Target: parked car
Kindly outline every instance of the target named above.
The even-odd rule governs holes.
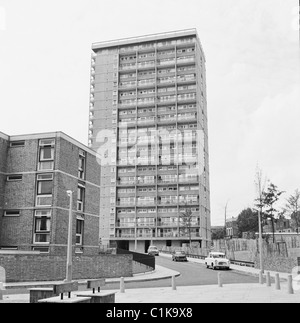
[[[207,268],[211,267],[213,269],[222,268],[229,269],[230,267],[230,263],[229,259],[227,259],[225,254],[220,252],[210,252],[208,256],[205,259],[205,263]]]
[[[172,255],[172,261],[188,261],[186,255],[187,254],[183,251],[175,251]]]
[[[157,247],[155,246],[149,246],[148,251],[147,250],[148,255],[152,255],[157,256],[159,255],[159,251]]]

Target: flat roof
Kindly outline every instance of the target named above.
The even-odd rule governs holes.
[[[99,155],[93,150],[87,146],[81,143],[63,132],[59,131],[55,132],[51,132],[43,133],[28,134],[20,135],[7,136],[7,140],[12,141],[30,140],[45,139],[57,137],[62,138],[73,144],[78,147],[95,156]],[[0,134],[1,136],[1,131]]]
[[[4,133],[0,131],[0,138],[7,140],[9,140],[9,136]]]
[[[125,45],[135,44],[143,42],[146,42],[158,40],[175,38],[180,37],[191,36],[195,36],[198,38],[197,30],[194,27],[193,29],[189,29],[159,33],[140,36],[120,39],[100,42],[96,42],[92,44],[92,48],[93,50],[103,48],[113,47]]]

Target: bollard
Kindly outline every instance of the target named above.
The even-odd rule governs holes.
[[[120,293],[125,293],[125,286],[124,277],[121,277],[120,284]]]
[[[176,290],[176,287],[175,276],[172,276],[172,290]]]
[[[271,281],[270,272],[267,272],[266,281],[267,287],[270,287],[271,285]]]
[[[288,294],[294,294],[293,287],[292,285],[293,281],[292,275],[288,275]]]
[[[262,284],[264,283],[263,274],[261,270],[259,273],[259,283]]]
[[[220,271],[218,274],[218,285],[219,287],[223,287],[222,281],[222,277]]]
[[[279,273],[276,273],[275,276],[275,288],[276,290],[280,290],[281,289],[280,286],[280,282]]]

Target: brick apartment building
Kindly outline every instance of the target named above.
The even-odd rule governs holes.
[[[61,132],[15,136],[9,136],[0,132],[0,250],[38,251],[52,255],[66,255],[69,208],[70,201],[66,191],[73,190],[73,252],[84,255],[92,255],[98,253],[99,231],[100,186],[100,166],[97,161],[97,156],[95,152],[87,147]]]

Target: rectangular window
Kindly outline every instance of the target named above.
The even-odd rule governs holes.
[[[83,233],[84,223],[84,219],[81,217],[77,217],[76,222],[76,245],[82,245],[83,243]]]
[[[39,244],[49,244],[50,242],[50,237],[51,217],[51,210],[39,210],[35,211],[34,232],[34,243]]]
[[[20,211],[18,210],[5,210],[4,212],[4,216],[9,217],[16,217],[20,216]]]
[[[15,141],[10,143],[10,147],[14,148],[15,146],[15,148],[18,147],[24,147],[25,145],[25,141]]]
[[[45,139],[39,141],[39,159],[38,170],[53,170],[54,166],[54,152],[55,140],[53,139]]]
[[[85,179],[85,168],[86,160],[85,153],[84,151],[80,151],[79,154],[79,158],[78,173],[78,177],[81,179]]]
[[[37,194],[40,195],[52,195],[53,181],[53,174],[49,174],[45,175],[38,175],[37,178]]]
[[[81,184],[78,184],[77,199],[77,210],[83,212],[84,208],[85,191],[85,187]]]
[[[22,181],[22,177],[24,176],[21,175],[8,175],[7,177],[7,181],[11,182],[12,181]]]

